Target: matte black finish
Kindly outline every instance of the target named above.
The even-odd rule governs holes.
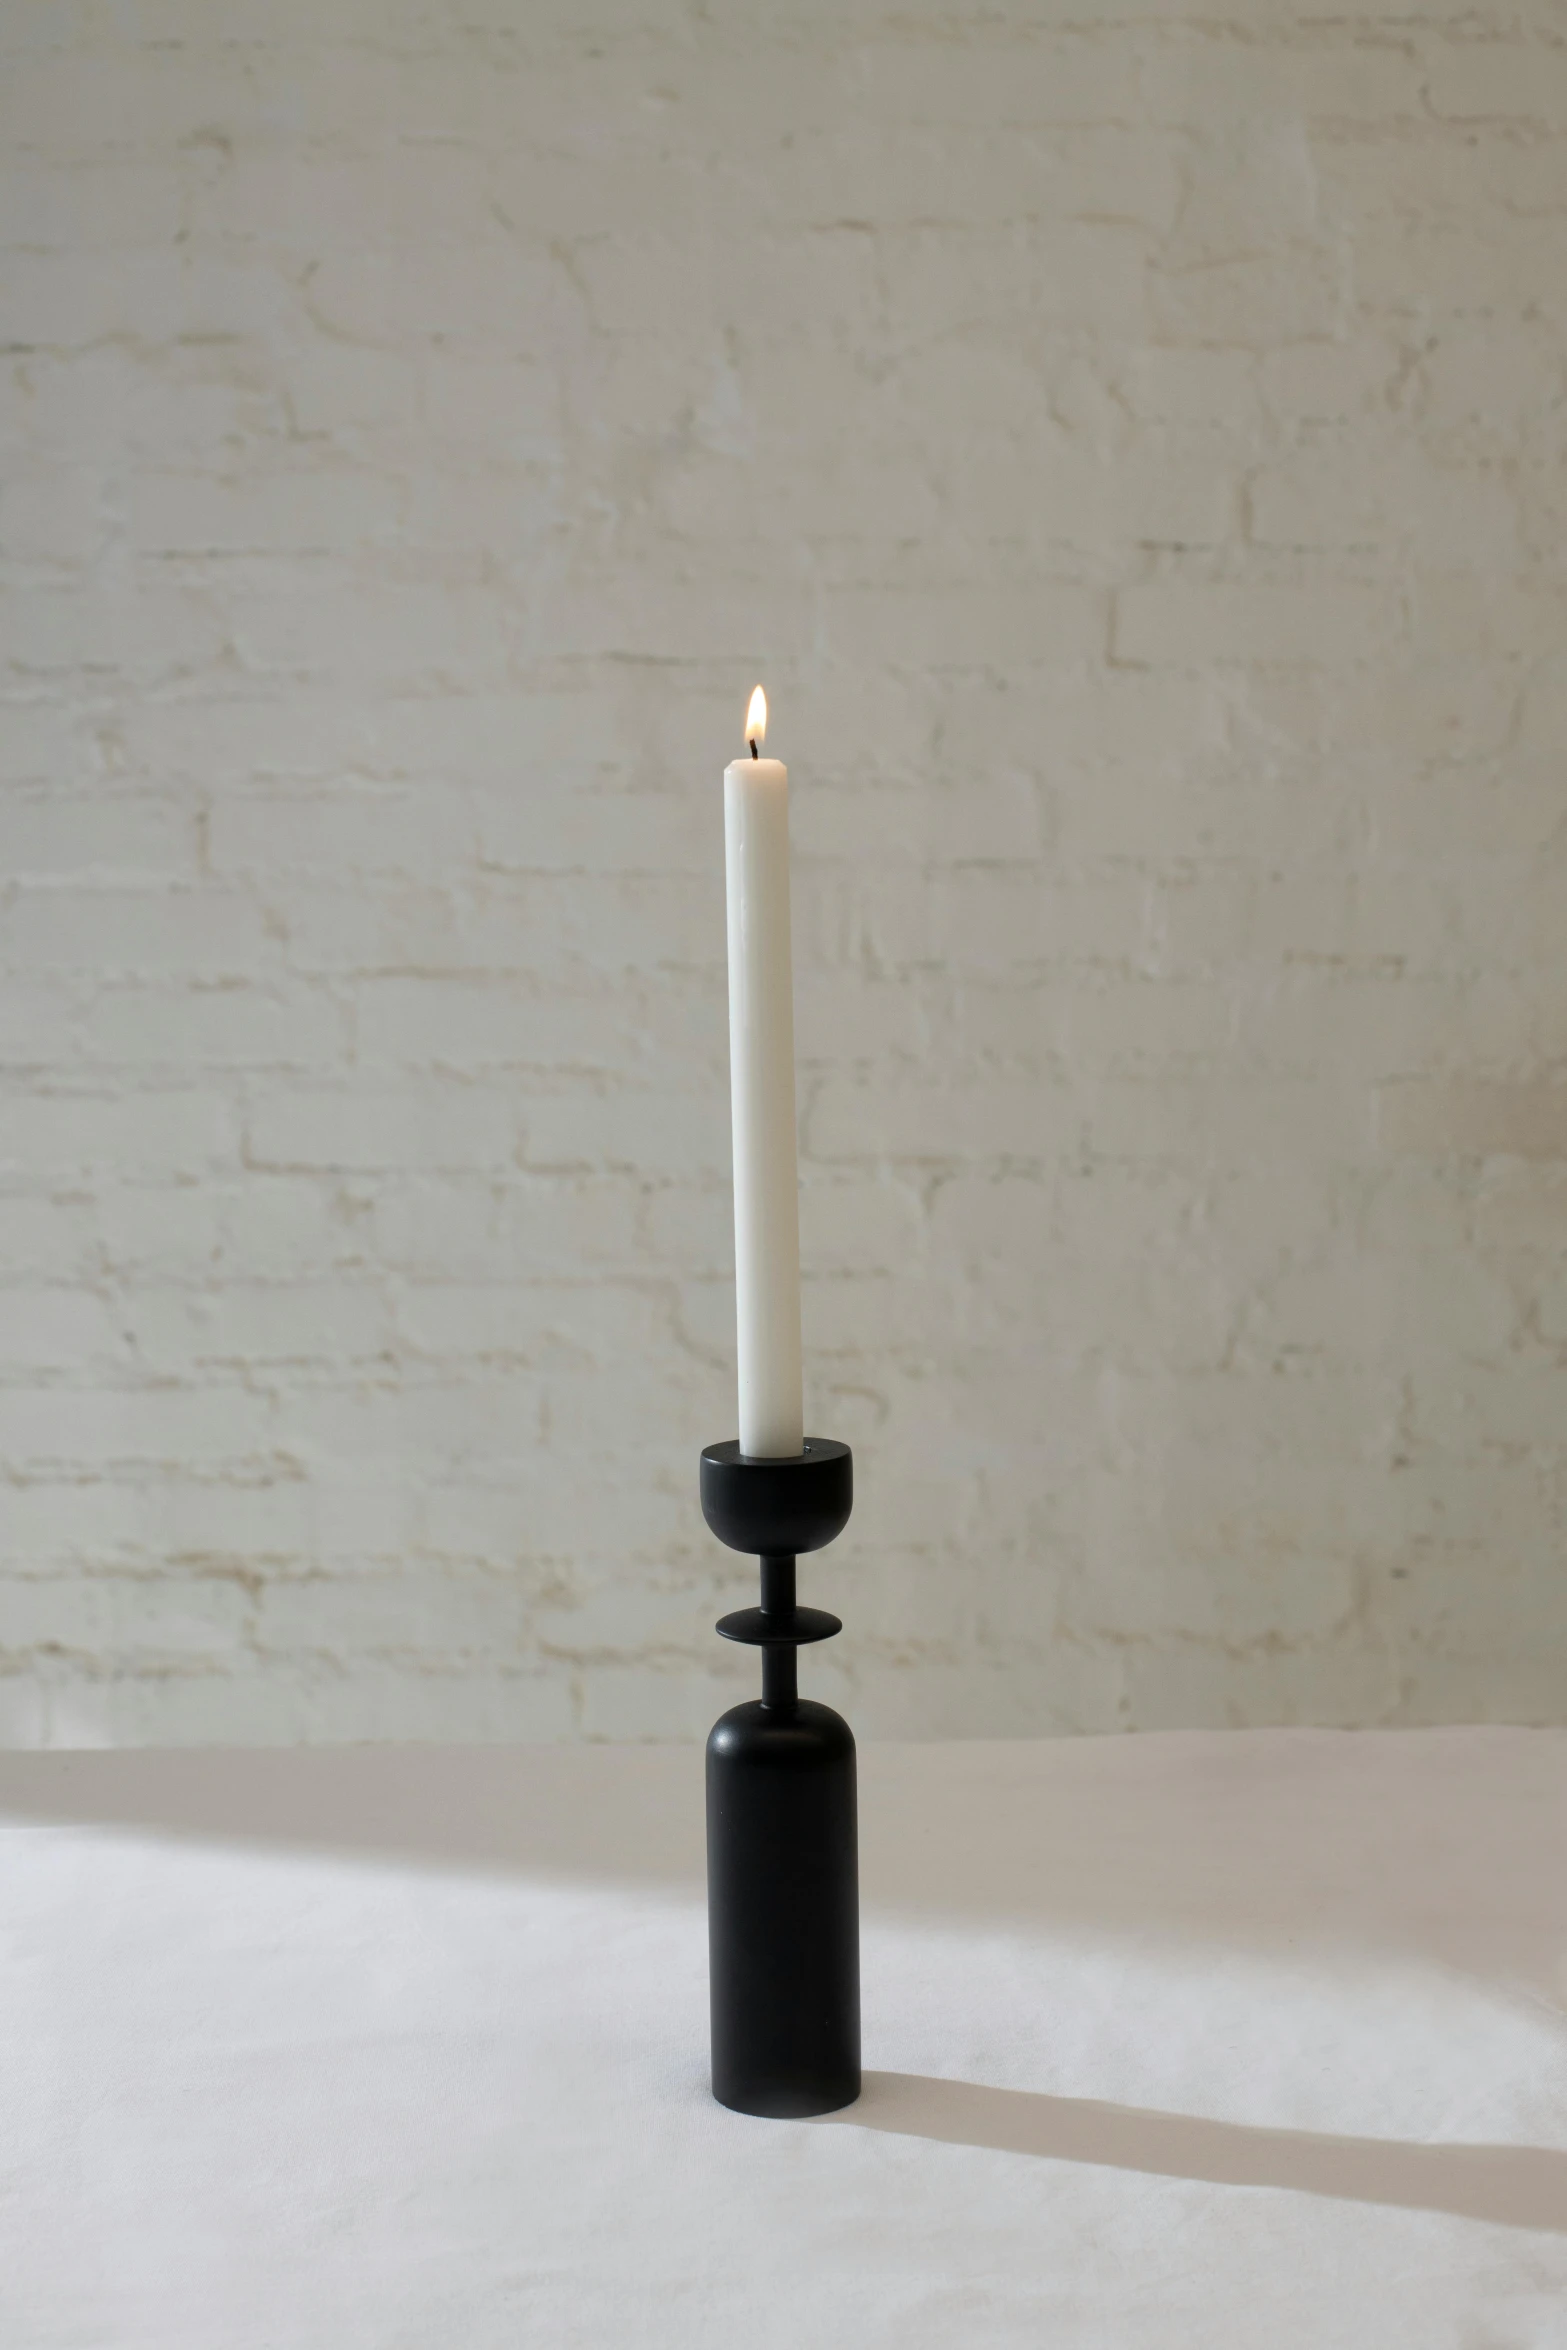
[[[855,1745],[849,1727],[834,1710],[805,1699],[783,1713],[752,1701],[723,1714],[709,1736],[706,1760],[713,2095],[740,2112],[786,2119],[824,2113],[851,2103],[860,2091]]]
[[[849,1726],[829,1707],[797,1697],[797,1648],[836,1634],[840,1619],[796,1604],[796,1553],[822,1547],[844,1528],[852,1503],[852,1455],[842,1444],[813,1438],[793,1460],[750,1460],[732,1442],[708,1447],[701,1456],[701,1499],[708,1525],[729,1546],[758,1553],[761,1573],[760,1606],[728,1614],[716,1627],[722,1635],[761,1648],[763,1698],[726,1712],[709,1736],[706,1761],[713,2094],[718,2101],[743,2112],[785,2119],[832,2111],[853,2101],[860,2091],[860,2050],[855,1749]]]
[[[811,1644],[834,1636],[843,1629],[841,1619],[825,1611],[808,1608],[796,1608],[783,1618],[774,1617],[761,1607],[732,1612],[719,1620],[715,1628],[721,1636],[736,1642],[765,1647]]]
[[[826,1546],[845,1528],[851,1511],[853,1496],[852,1455],[847,1445],[819,1438],[807,1439],[803,1452],[791,1459],[753,1460],[741,1454],[736,1440],[707,1446],[700,1457],[700,1490],[703,1513],[712,1532],[729,1547],[752,1553],[803,1554]]]

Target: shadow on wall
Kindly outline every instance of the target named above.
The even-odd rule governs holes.
[[[1015,1930],[1045,1946],[1089,1936],[1302,1959],[1314,1950],[1434,1964],[1559,2003],[1559,1953],[1567,1938],[1567,1889],[1541,1858],[1560,1845],[1567,1733],[1502,1730],[1181,1734],[1055,1742],[869,1749],[862,1756],[862,1882],[868,1921],[922,1920],[940,1932]],[[419,1748],[0,1756],[0,1823],[66,1822],[231,1846],[251,1843],[433,1868],[634,1887],[699,1904],[704,1880],[701,1752],[689,1748],[615,1748],[441,1749]],[[1283,2190],[1567,2233],[1567,2154],[1530,2146],[1406,2143],[1276,2129],[904,2073],[868,2073],[860,2103],[811,2127],[854,2127],[1174,2179]]]
[[[1567,1944],[1567,1878],[1538,1864],[1567,1826],[1567,1732],[1491,1729],[1380,1732],[1169,1733],[1055,1741],[868,1747],[860,1754],[862,1898],[867,1917],[920,1917],[947,1929],[1009,1925],[1046,1934],[1091,1933],[1256,1953],[1340,1950],[1433,1962],[1559,2000],[1560,1953]],[[433,1867],[648,1886],[698,1900],[705,1881],[700,1750],[641,1746],[631,1774],[619,1748],[593,1747],[142,1752],[0,1755],[0,1817],[86,1821],[197,1837],[398,1858]]]

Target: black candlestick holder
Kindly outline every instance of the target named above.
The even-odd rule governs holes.
[[[761,1648],[762,1697],[726,1711],[709,1734],[706,1767],[713,2096],[740,2112],[786,2119],[824,2113],[851,2103],[861,2092],[855,1743],[848,1725],[832,1708],[798,1696],[797,1649],[840,1632],[839,1618],[796,1602],[796,1556],[828,1545],[842,1531],[852,1508],[852,1454],[843,1443],[811,1438],[793,1459],[749,1459],[734,1441],[707,1446],[700,1458],[700,1492],[705,1521],[722,1542],[760,1557],[760,1605],[724,1616],[715,1628],[722,1636]]]

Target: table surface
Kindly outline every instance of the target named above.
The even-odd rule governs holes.
[[[0,1757],[5,2128],[0,2137],[0,2340],[21,2350],[692,2350],[952,2350],[952,2346],[1226,2350],[1527,2350],[1567,2343],[1567,2043],[1563,2029],[1567,1732],[1478,1729],[1392,1734],[1281,1731],[861,1750],[865,2093],[856,2107],[811,2123],[755,2121],[708,2098],[699,1752],[673,1748],[79,1754]]]

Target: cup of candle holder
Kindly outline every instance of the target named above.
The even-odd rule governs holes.
[[[809,1438],[798,1457],[749,1459],[733,1441],[706,1447],[700,1463],[700,1496],[707,1525],[728,1546],[759,1556],[761,1605],[727,1614],[716,1627],[722,1636],[761,1649],[763,1697],[728,1710],[710,1732],[706,1759],[713,2094],[724,2105],[751,2114],[790,2119],[837,2110],[860,2094],[860,2055],[855,1748],[851,1729],[833,1709],[797,1695],[797,1650],[838,1633],[839,1618],[795,1601],[796,1556],[826,1546],[843,1530],[853,1505],[852,1458],[848,1446]]]
[[[800,1455],[784,1459],[749,1459],[733,1439],[705,1447],[700,1459],[700,1499],[709,1529],[727,1546],[754,1555],[778,1554],[799,1555],[828,1546],[847,1525],[853,1502],[852,1453],[842,1442],[808,1438]]]

